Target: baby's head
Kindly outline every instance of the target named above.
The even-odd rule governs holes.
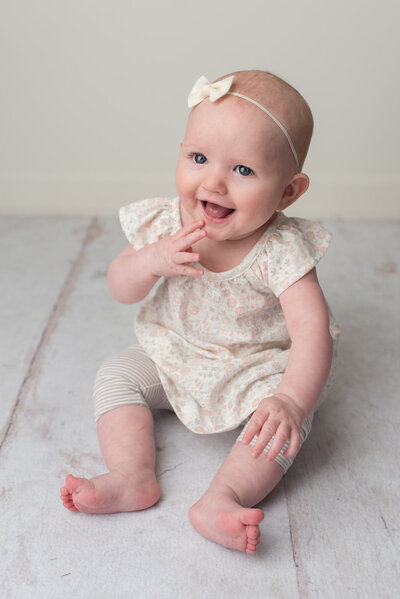
[[[312,135],[313,121],[311,112],[306,102],[295,89],[278,77],[262,71],[241,71],[219,78],[211,86],[203,76],[197,81],[189,96],[189,106],[193,107],[188,119],[188,123],[178,162],[177,173],[177,187],[181,202],[189,214],[196,219],[200,216],[199,203],[208,221],[210,232],[218,238],[238,239],[257,230],[270,220],[277,210],[283,210],[293,203],[308,187],[308,177],[301,172]]]

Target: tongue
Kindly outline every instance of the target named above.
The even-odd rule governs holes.
[[[209,202],[207,202],[205,206],[205,210],[208,215],[213,218],[224,218],[233,211],[231,209]]]

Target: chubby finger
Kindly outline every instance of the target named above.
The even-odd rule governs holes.
[[[189,233],[177,239],[176,243],[176,247],[179,251],[183,251],[187,249],[197,242],[206,237],[206,230],[198,228],[196,230]]]
[[[198,221],[193,221],[187,225],[184,226],[175,233],[175,238],[180,238],[185,236],[191,233],[197,229],[201,229],[205,226],[205,221],[201,220],[196,220]]]
[[[252,457],[256,458],[259,457],[272,438],[276,432],[277,427],[277,423],[271,420],[269,420],[263,427],[258,434],[258,438],[251,453]]]
[[[200,254],[189,251],[185,251],[187,252],[177,252],[174,257],[174,262],[177,264],[183,264],[189,262],[199,262],[200,258]]]
[[[267,412],[263,414],[255,412],[248,423],[243,437],[242,442],[247,445],[252,441],[255,435],[259,433],[268,417],[269,413]]]
[[[187,276],[192,276],[199,277],[203,275],[204,271],[201,269],[197,268],[187,265],[182,266],[178,265],[176,274],[178,275]]]
[[[300,448],[301,444],[301,437],[299,433],[295,428],[291,432],[290,437],[290,441],[288,449],[284,452],[283,456],[286,457],[294,457],[298,452]]]
[[[286,426],[282,425],[278,427],[275,436],[271,446],[267,454],[267,460],[272,461],[276,458],[284,446],[287,441],[290,434],[290,429]]]

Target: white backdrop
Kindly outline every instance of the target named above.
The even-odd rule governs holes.
[[[358,218],[399,218],[399,50],[400,4],[395,0],[338,0],[326,3],[321,0],[248,0],[241,2],[222,0],[176,0],[153,2],[118,0],[0,0],[0,213],[115,214],[119,206],[141,198],[158,195],[174,195],[175,161],[187,114],[186,97],[195,79],[203,73],[210,79],[240,68],[258,68],[272,71],[290,81],[306,98],[313,109],[316,125],[313,143],[305,168],[312,182],[309,192],[290,211],[300,216]]]

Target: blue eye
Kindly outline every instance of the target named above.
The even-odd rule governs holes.
[[[248,176],[253,174],[253,172],[249,167],[242,165],[238,165],[236,168],[236,170],[240,175],[244,176]]]
[[[207,161],[206,157],[203,154],[199,153],[195,153],[193,157],[194,162],[198,164],[205,164]]]

